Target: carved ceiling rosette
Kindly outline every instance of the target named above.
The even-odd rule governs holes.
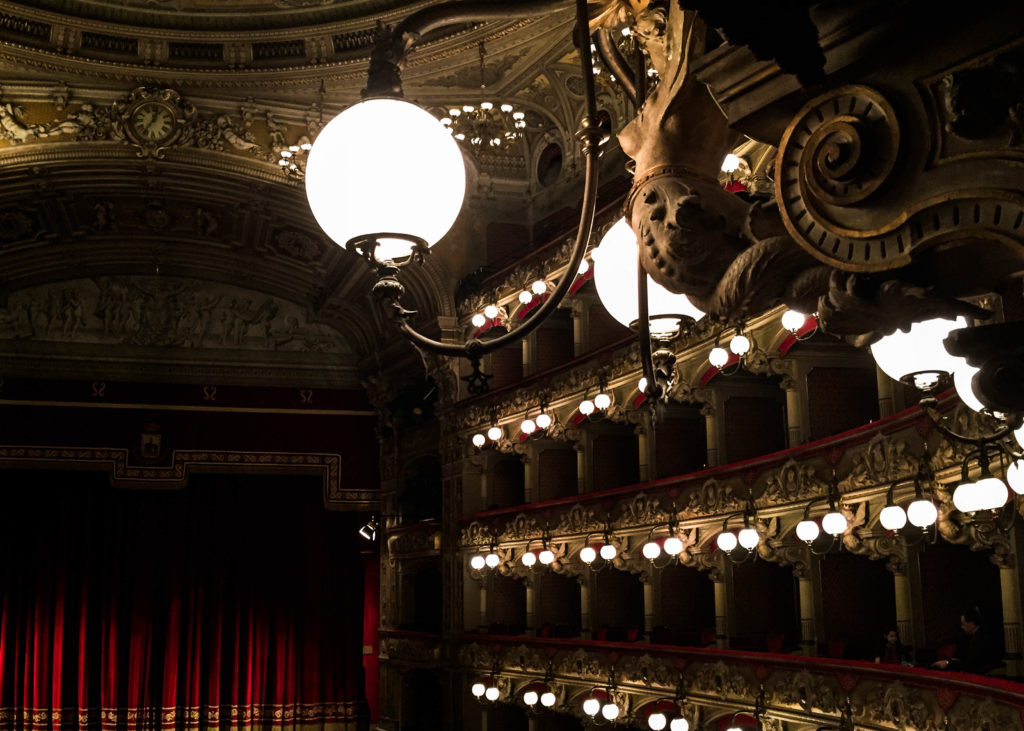
[[[679,680],[679,671],[670,660],[652,657],[647,654],[630,656],[616,664],[616,676],[621,682],[649,686],[656,686],[664,688],[674,688]]]
[[[732,485],[722,483],[712,477],[691,493],[682,514],[688,517],[693,517],[719,514],[737,511],[742,508],[743,502],[738,496],[734,494]]]
[[[950,726],[955,729],[970,729],[974,731],[1019,731],[1022,727],[1022,721],[1020,713],[1015,709],[998,704],[990,697],[979,698],[965,695],[960,695],[948,714]]]
[[[834,713],[839,711],[839,700],[842,694],[837,682],[831,677],[813,674],[804,669],[796,672],[785,671],[774,675],[768,685],[768,692],[772,704],[800,708],[806,711],[818,711],[826,713]]]
[[[862,451],[854,457],[854,464],[847,477],[839,481],[839,489],[843,492],[890,483],[897,480],[912,477],[917,471],[919,459],[906,453],[907,444],[902,440],[879,432],[870,440]]]
[[[570,654],[563,655],[555,665],[555,674],[561,676],[571,676],[583,679],[590,679],[602,682],[606,680],[611,669],[611,665],[604,656],[587,652],[582,649],[578,649]]]
[[[880,724],[904,731],[939,731],[942,713],[935,703],[921,689],[909,687],[898,681],[890,683],[876,683],[866,694],[863,713],[868,723]]]
[[[769,477],[764,490],[756,501],[758,505],[767,506],[784,504],[804,500],[826,494],[827,484],[818,477],[813,466],[809,464],[801,464],[791,458],[779,469],[777,473]]]
[[[690,681],[688,685],[689,692],[731,698],[747,698],[752,696],[752,683],[737,666],[726,664],[723,660],[715,663],[704,663],[694,664],[687,674]]]

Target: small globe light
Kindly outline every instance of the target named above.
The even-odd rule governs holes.
[[[478,448],[482,448],[486,443],[486,439],[485,435],[481,433],[473,434],[472,441],[473,445]]]
[[[725,531],[719,534],[716,541],[718,548],[728,553],[735,549],[738,544],[738,541],[736,537],[732,532]]]
[[[498,441],[503,435],[503,429],[499,426],[496,425],[489,428],[487,432],[487,436],[490,440],[494,441]]]
[[[1011,463],[1006,470],[1006,481],[1011,489],[1018,494],[1024,494],[1024,459],[1018,459]]]
[[[585,546],[580,552],[580,560],[589,565],[597,558],[597,552],[592,546]]]
[[[649,715],[647,720],[649,728],[655,731],[661,731],[666,728],[668,721],[667,717],[662,712],[656,712]]]
[[[741,334],[738,334],[731,339],[729,345],[730,351],[738,356],[742,356],[749,352],[751,345],[749,338]]]
[[[615,559],[617,555],[617,551],[614,545],[608,544],[604,544],[600,549],[599,555],[606,561],[610,561]]]
[[[919,498],[910,504],[907,509],[907,513],[908,521],[913,525],[920,528],[927,528],[936,522],[938,513],[936,506],[929,500],[923,498]]]
[[[594,399],[594,404],[597,409],[602,410],[608,409],[611,404],[611,399],[609,395],[603,392],[596,395]]]
[[[729,359],[729,354],[727,350],[719,346],[715,346],[710,352],[708,360],[713,367],[720,369],[725,366]]]
[[[530,435],[536,431],[537,426],[534,420],[527,418],[522,421],[521,426],[521,431],[523,434]]]
[[[740,545],[747,550],[751,550],[757,546],[759,542],[759,536],[756,529],[752,527],[745,527],[739,531],[737,538]]]
[[[644,393],[647,391],[648,381],[646,377],[641,377],[638,382],[638,386],[637,387],[639,392]]]
[[[901,381],[915,373],[920,375],[913,377],[915,387],[923,390],[932,389],[938,382],[940,374],[954,373],[963,361],[951,355],[946,351],[943,341],[952,330],[966,327],[966,321],[962,316],[954,320],[938,318],[912,324],[908,333],[899,330],[871,345],[871,352],[879,368],[894,380]]]
[[[483,313],[486,318],[492,320],[498,317],[500,310],[496,305],[492,304],[486,306]]]
[[[556,702],[556,698],[555,694],[550,691],[547,691],[540,695],[540,701],[543,706],[549,708],[553,706]]]
[[[521,558],[521,562],[527,567],[531,567],[535,565],[537,561],[537,557],[535,553],[531,551],[528,551],[523,554]]]
[[[614,720],[619,716],[620,711],[618,705],[612,702],[608,702],[601,709],[601,713],[604,718],[609,721]]]
[[[843,533],[847,528],[848,522],[845,516],[841,513],[837,511],[833,511],[826,514],[822,519],[822,528],[825,533],[834,537]]]
[[[588,399],[584,399],[579,406],[579,412],[585,416],[588,416],[594,412],[595,408],[594,402]]]
[[[1024,448],[1024,426],[1014,432],[1014,436],[1018,444],[1022,448]]]
[[[595,286],[602,304],[612,317],[624,326],[629,327],[639,319],[638,296],[638,256],[636,235],[625,219],[620,219],[603,237],[600,244],[593,252]],[[699,321],[705,314],[692,305],[685,295],[672,293],[657,283],[648,275],[647,281],[648,295],[648,311],[653,335],[665,337],[673,334],[679,330],[679,315],[688,316]]]
[[[673,556],[677,556],[683,549],[683,543],[678,537],[670,536],[664,541],[663,548],[666,554]]]
[[[523,290],[525,291],[521,291],[518,297],[520,303],[524,305],[529,304],[533,299],[533,295],[531,292]]]
[[[661,551],[660,545],[657,542],[651,541],[644,544],[642,551],[643,556],[649,560],[654,560],[660,555]]]
[[[810,543],[817,539],[820,533],[818,523],[812,520],[801,520],[796,527],[796,533],[798,538],[805,542]]]
[[[484,560],[486,565],[490,568],[494,568],[498,566],[500,562],[500,558],[498,554],[491,552],[486,555]]]
[[[475,570],[482,570],[485,565],[485,560],[483,556],[479,555],[476,555],[471,558],[470,563],[471,568]]]
[[[583,709],[586,714],[590,716],[595,716],[601,708],[601,704],[599,700],[591,697],[586,699],[583,703]]]
[[[583,275],[587,273],[590,268],[590,261],[584,258],[581,262],[578,268],[577,273],[579,275]]]
[[[552,420],[551,416],[546,413],[541,413],[536,417],[535,422],[537,427],[541,429],[546,429],[551,426]]]
[[[963,403],[969,408],[977,412],[981,412],[986,408],[977,397],[974,391],[972,381],[975,375],[980,369],[970,365],[964,360],[953,373],[954,384],[957,394]]]
[[[972,513],[980,509],[981,500],[975,487],[975,482],[967,481],[959,484],[954,491],[953,496],[954,505],[961,513]]]
[[[1005,483],[997,477],[987,477],[979,480],[976,484],[981,499],[980,510],[995,510],[1004,506],[1009,498],[1009,491]]]
[[[472,325],[477,328],[483,327],[486,323],[487,319],[485,315],[481,313],[475,313],[471,319]]]
[[[481,682],[477,682],[472,685],[471,690],[472,695],[478,698],[484,695],[486,689],[485,685]]]
[[[396,232],[421,238],[430,247],[448,232],[461,210],[466,184],[466,172],[462,154],[447,130],[427,111],[405,100],[393,98],[372,98],[355,104],[330,121],[320,132],[308,155],[305,174],[305,188],[311,211],[322,229],[338,245],[345,247],[356,237],[383,232]],[[384,238],[375,252],[378,260],[399,259],[409,255],[412,246],[405,240]]]
[[[539,700],[539,695],[535,690],[530,690],[523,694],[523,700],[526,705],[530,706],[534,706]]]
[[[532,283],[531,288],[532,293],[536,295],[541,295],[547,292],[547,283],[543,280],[537,280]]]
[[[554,559],[554,553],[549,549],[545,549],[540,552],[539,556],[539,560],[542,565],[549,565],[553,563]]]
[[[782,314],[781,322],[784,329],[795,334],[803,327],[808,317],[804,314],[793,310],[787,310]]]
[[[731,173],[735,172],[739,169],[741,162],[741,158],[733,153],[729,153],[725,157],[721,166],[721,170],[726,173]]]
[[[907,520],[907,514],[901,506],[891,504],[884,507],[879,514],[879,521],[883,528],[890,531],[898,531],[905,527]]]
[[[485,698],[489,701],[495,701],[499,698],[500,694],[499,689],[495,686],[491,686],[486,689],[485,694]]]
[[[669,731],[689,731],[690,727],[689,722],[684,718],[680,717],[672,720],[669,726]]]

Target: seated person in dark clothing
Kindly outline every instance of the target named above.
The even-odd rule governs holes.
[[[999,640],[990,627],[982,623],[981,614],[975,609],[964,611],[961,617],[961,628],[965,636],[958,642],[956,654],[953,658],[938,660],[932,664],[932,668],[955,670],[983,674],[1002,665],[1002,652]]]
[[[898,630],[894,629],[890,629],[882,638],[882,640],[874,660],[875,663],[886,664],[910,664],[910,656],[909,649],[901,643]]]

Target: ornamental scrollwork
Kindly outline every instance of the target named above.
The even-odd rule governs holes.
[[[669,660],[656,658],[646,654],[641,655],[633,655],[615,665],[617,678],[624,682],[633,683],[646,686],[675,687],[679,677],[679,672]]]
[[[595,518],[595,512],[585,507],[580,503],[576,503],[565,513],[561,517],[554,530],[557,534],[575,534],[593,531],[601,528],[603,524]]]
[[[826,713],[833,713],[839,711],[839,690],[830,678],[813,674],[805,670],[794,672],[784,672],[776,676],[770,690],[773,704],[780,705],[796,706],[808,711],[816,710]]]
[[[543,673],[548,664],[548,658],[540,653],[538,650],[529,648],[524,645],[520,645],[507,651],[504,658],[504,663],[505,667],[514,668],[527,672],[538,672]]]
[[[906,541],[902,538],[887,532],[882,533],[860,530],[862,531],[850,531],[844,534],[842,538],[844,547],[853,554],[864,556],[872,560],[887,560],[886,568],[894,574],[901,575],[905,574],[908,566],[908,553]]]
[[[722,483],[712,477],[705,482],[690,495],[683,512],[689,517],[719,514],[736,511],[742,508],[743,502],[733,491],[732,485]]]
[[[623,513],[619,521],[620,526],[628,527],[655,524],[669,521],[669,515],[662,507],[660,500],[656,498],[652,498],[641,492],[636,494],[625,506]]]
[[[840,491],[845,492],[888,483],[909,477],[916,473],[918,459],[906,453],[907,445],[904,441],[879,432],[868,443],[862,452],[855,456],[853,466],[848,476],[839,482]]]
[[[579,649],[574,652],[563,656],[555,666],[556,675],[603,680],[607,678],[611,667],[605,658],[599,655],[587,653],[583,649]]]
[[[724,697],[741,698],[751,696],[751,685],[748,679],[737,667],[726,664],[723,660],[713,664],[707,663],[699,665],[690,678],[690,686],[691,691]]]
[[[524,513],[518,513],[510,523],[506,525],[504,530],[499,536],[501,540],[507,540],[514,541],[525,540],[536,537],[540,537],[541,531],[535,518],[531,517]]]
[[[825,494],[826,485],[817,475],[813,466],[809,464],[801,464],[791,458],[773,475],[768,478],[764,491],[757,501],[758,505],[778,505],[816,497]]]
[[[937,709],[931,708],[925,699],[925,695],[920,689],[908,687],[899,681],[889,683],[879,684],[867,695],[864,711],[869,721],[889,725],[902,731],[938,731]]]
[[[1022,729],[1021,714],[1014,709],[998,704],[990,697],[978,698],[961,695],[948,714],[950,726],[955,729],[970,729],[974,731],[1010,731]]]

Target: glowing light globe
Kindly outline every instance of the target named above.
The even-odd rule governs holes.
[[[524,434],[529,435],[536,431],[537,426],[535,422],[531,419],[526,418],[521,424],[521,432]]]
[[[594,404],[597,410],[606,410],[611,404],[611,399],[609,395],[605,393],[598,393],[594,399]]]
[[[604,560],[609,561],[614,560],[617,554],[617,551],[614,545],[606,544],[601,547],[600,551],[600,555]]]
[[[592,253],[595,285],[602,304],[615,320],[628,327],[639,319],[637,274],[638,256],[636,236],[625,219],[620,219],[603,237],[600,244]],[[685,295],[671,293],[647,275],[648,311],[652,336],[669,337],[679,331],[679,315],[701,319],[705,314],[692,305]]]
[[[345,248],[352,239],[365,235],[391,232],[420,237],[430,247],[448,232],[461,210],[466,184],[465,164],[456,142],[436,118],[418,106],[402,99],[376,98],[359,102],[335,117],[321,130],[307,157],[305,180],[307,199],[318,224],[334,242]],[[410,255],[410,245],[406,240],[384,237],[376,252],[378,260],[397,260]]]
[[[729,354],[727,350],[719,346],[716,346],[710,351],[708,360],[713,367],[721,369],[726,365],[729,359]]]
[[[647,720],[649,728],[655,731],[661,731],[666,728],[668,721],[665,715],[660,712],[656,712],[649,715]]]
[[[663,549],[667,555],[674,556],[678,555],[683,549],[683,543],[678,537],[670,536],[664,542]]]
[[[539,560],[542,565],[550,565],[554,560],[554,553],[549,549],[545,549],[540,552],[539,556]]]
[[[1018,494],[1024,494],[1024,459],[1020,459],[1011,463],[1008,467],[1006,473],[1006,481],[1011,489]]]
[[[888,505],[881,510],[879,517],[880,524],[887,530],[894,531],[898,531],[905,527],[908,518],[906,513],[903,508],[897,505]]]
[[[986,510],[995,510],[1002,507],[1009,497],[1009,492],[1005,484],[996,477],[984,477],[976,482],[965,482],[960,484],[954,492],[953,497],[954,506],[963,513],[971,513]]]
[[[492,320],[497,318],[500,313],[499,309],[496,305],[492,304],[486,306],[483,313],[486,319]]]
[[[540,695],[540,701],[543,706],[549,708],[553,706],[556,702],[556,698],[555,694],[550,691],[547,691]]]
[[[533,294],[530,292],[525,290],[519,293],[518,299],[521,304],[525,305],[530,303],[533,299]]]
[[[977,397],[973,389],[972,380],[974,376],[980,369],[970,365],[966,361],[962,361],[953,374],[954,385],[958,395],[962,402],[971,409],[978,412],[982,412],[986,408]]]
[[[841,534],[847,529],[848,523],[846,517],[841,513],[836,510],[825,515],[822,519],[822,529],[828,534],[832,536],[837,536]]]
[[[732,173],[737,171],[741,165],[741,158],[733,153],[728,153],[725,157],[721,166],[721,170],[726,173]]]
[[[745,527],[739,531],[737,538],[739,544],[745,549],[750,550],[756,547],[759,542],[759,536],[756,529],[752,527]]]
[[[489,701],[494,701],[498,699],[500,695],[499,689],[495,686],[491,686],[486,689],[485,694],[485,698]]]
[[[476,448],[481,448],[485,445],[486,441],[485,435],[481,433],[478,433],[472,436],[472,443]]]
[[[594,402],[588,399],[585,399],[580,403],[579,408],[579,412],[585,416],[588,416],[594,412],[595,406]]]
[[[596,560],[597,554],[594,548],[590,546],[585,546],[580,552],[580,558],[584,563],[589,564]]]
[[[781,323],[783,328],[792,333],[795,334],[803,327],[808,317],[804,314],[793,310],[787,310],[782,314]]]
[[[532,283],[531,288],[532,293],[536,295],[541,295],[547,292],[547,283],[543,280],[537,280]]]
[[[817,539],[820,534],[820,530],[817,522],[810,520],[801,520],[796,527],[796,535],[801,540],[809,543]]]
[[[661,548],[657,542],[651,541],[644,544],[642,551],[643,556],[649,560],[654,560],[661,554]]]
[[[689,723],[685,718],[680,717],[672,720],[669,726],[669,731],[689,731],[690,727]]]
[[[476,555],[471,558],[470,563],[471,568],[475,570],[482,570],[485,565],[485,560],[483,556],[479,555]]]
[[[641,377],[638,382],[637,388],[641,393],[645,393],[648,385],[648,381],[646,377]]]
[[[899,330],[871,345],[871,352],[879,368],[893,379],[899,381],[912,378],[915,387],[924,390],[934,388],[938,383],[940,375],[954,373],[964,360],[953,356],[946,351],[943,341],[952,330],[966,327],[966,321],[962,316],[954,320],[937,318],[913,324],[907,333]]]
[[[588,698],[583,703],[583,709],[586,714],[590,716],[595,716],[600,709],[601,705],[599,700],[595,698]]]
[[[497,554],[492,552],[485,556],[485,564],[490,568],[494,568],[498,566],[500,562],[500,558]]]
[[[619,716],[620,711],[618,705],[610,702],[604,705],[601,709],[601,713],[604,718],[609,721],[614,720]]]
[[[749,352],[751,345],[749,338],[743,335],[736,335],[730,340],[729,347],[731,352],[738,356],[742,356]]]
[[[535,553],[531,551],[527,551],[527,552],[523,554],[521,558],[521,562],[527,567],[531,567],[535,565],[537,561],[537,557]]]
[[[484,695],[486,688],[484,684],[480,682],[472,684],[471,691],[473,696],[478,698]]]
[[[471,322],[474,327],[479,328],[486,324],[487,319],[483,313],[475,313],[471,319]]]
[[[1014,432],[1014,436],[1017,442],[1020,447],[1024,448],[1024,426]]]
[[[718,548],[728,553],[735,549],[738,544],[738,541],[735,535],[731,532],[722,532],[717,537],[716,541]]]
[[[907,513],[908,521],[913,525],[920,528],[925,528],[935,523],[937,519],[938,512],[936,506],[929,500],[921,498],[916,500],[909,505],[907,509]]]
[[[497,441],[503,436],[503,432],[501,426],[493,426],[488,429],[487,437],[493,441]]]
[[[546,413],[540,413],[535,420],[536,426],[541,429],[546,429],[551,426],[552,420],[551,416]]]
[[[530,706],[534,706],[539,700],[539,696],[537,692],[533,690],[530,690],[523,694],[523,700],[526,705]]]

